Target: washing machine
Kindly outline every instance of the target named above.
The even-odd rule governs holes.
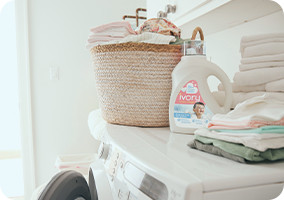
[[[267,200],[274,199],[282,192],[284,183],[284,161],[269,163],[243,164],[221,157],[213,155],[189,148],[187,145],[193,139],[192,135],[177,134],[170,132],[169,128],[147,128],[133,127],[109,124],[103,121],[96,121],[96,123],[89,125],[91,132],[95,139],[100,140],[101,144],[98,153],[99,159],[91,165],[88,184],[82,180],[80,185],[85,187],[91,197],[77,196],[84,199],[115,200],[221,200],[225,199],[236,200]],[[86,189],[81,188],[78,192]],[[76,179],[72,182],[76,184]]]

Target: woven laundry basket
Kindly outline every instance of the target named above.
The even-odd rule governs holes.
[[[175,45],[154,44],[140,43],[136,43],[131,42],[126,43],[103,45],[99,45],[92,48],[91,51],[94,67],[96,81],[96,85],[103,117],[107,122],[117,124],[134,126],[151,127],[158,127],[169,126],[169,103],[172,85],[171,76],[172,71],[179,62],[181,57],[181,45]]]

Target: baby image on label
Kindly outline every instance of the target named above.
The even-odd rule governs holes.
[[[189,80],[181,89],[176,98],[174,108],[174,118],[176,125],[180,127],[187,128],[191,127],[194,128],[207,127],[207,126],[213,115],[213,114],[208,108],[203,100],[199,91],[197,82],[194,80]]]

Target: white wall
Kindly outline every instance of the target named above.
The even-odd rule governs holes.
[[[146,0],[107,0],[103,1],[95,0],[86,0],[82,1],[78,0],[28,0],[28,17],[30,49],[31,93],[34,142],[35,165],[36,173],[36,184],[37,186],[49,180],[56,171],[54,164],[57,155],[62,154],[83,153],[96,152],[98,144],[90,135],[87,124],[87,119],[89,112],[99,107],[96,95],[94,74],[89,52],[85,47],[90,28],[107,23],[121,20],[123,15],[135,15],[136,8],[141,7],[146,8]],[[49,69],[56,66],[59,70],[59,80],[49,80]]]
[[[245,35],[258,34],[264,33],[284,31],[284,19],[283,12],[279,11],[265,16],[233,27],[222,31],[216,32],[214,34],[206,35],[205,36],[207,54],[207,58],[221,67],[225,72],[232,81],[235,73],[239,70],[240,56],[239,50],[241,37]],[[185,1],[181,0],[176,1],[172,0],[168,0],[167,2],[162,0],[147,0],[148,11],[147,14],[148,18],[157,16],[157,11],[161,10],[164,11],[165,4],[169,3],[177,5],[177,10],[179,5]],[[200,26],[205,29],[215,24],[219,24],[217,26],[224,27],[220,24],[220,20],[216,22],[212,20],[210,22],[210,17],[207,18],[197,19],[190,24],[196,24],[196,26]],[[182,31],[181,38],[190,38],[192,33],[193,29],[189,28],[187,24],[179,27]],[[219,83],[216,79],[208,79],[212,90],[216,90]],[[221,17],[221,19],[231,19],[230,12],[227,16],[225,15]],[[260,5],[258,8],[256,4],[257,8],[255,12],[257,12],[260,10],[264,11],[265,9],[260,9],[264,5]],[[215,11],[216,16],[220,16],[222,12]],[[262,13],[255,13],[256,17],[258,15],[265,15]],[[233,24],[240,21],[232,21],[228,20]],[[241,1],[245,6],[246,1]],[[242,14],[240,11],[239,15],[241,19]],[[196,22],[202,22],[202,26],[199,24]],[[271,4],[276,4],[272,0]],[[224,26],[230,27],[226,23]],[[272,10],[270,5],[268,9]],[[249,14],[246,13],[244,7],[244,13]],[[236,13],[232,11],[233,15]]]

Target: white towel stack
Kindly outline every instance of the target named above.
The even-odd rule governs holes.
[[[235,73],[233,80],[232,86],[233,90],[234,100],[232,107],[234,107],[239,103],[244,101],[252,97],[262,95],[268,93],[275,98],[280,100],[284,100],[284,33],[272,33],[268,34],[263,34],[246,36],[242,37],[240,44],[241,60],[239,67],[239,72]],[[220,84],[218,88],[220,90],[214,94],[219,103],[222,104],[222,99],[225,95],[223,86]]]

